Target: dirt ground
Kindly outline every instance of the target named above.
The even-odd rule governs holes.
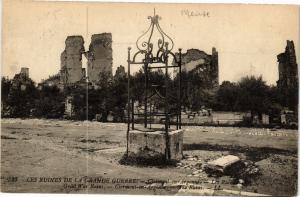
[[[121,165],[119,162],[126,151],[126,124],[116,123],[83,122],[51,120],[41,120],[1,119],[1,192],[80,193],[151,194],[171,195],[175,194],[186,195],[249,195],[255,193],[271,195],[297,195],[297,168],[298,159],[297,154],[298,134],[297,130],[277,130],[249,128],[184,126],[184,153],[186,157],[181,163],[185,165],[153,166]],[[250,177],[212,176],[196,166],[203,165],[207,162],[227,154],[233,154],[254,165],[258,173]],[[183,190],[178,186],[184,184],[188,185],[187,189]],[[199,170],[197,176],[192,175],[195,170]]]

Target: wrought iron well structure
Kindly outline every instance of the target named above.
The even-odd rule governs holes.
[[[150,19],[150,25],[147,31],[144,33],[137,39],[136,44],[137,52],[135,52],[131,59],[131,47],[128,48],[128,101],[127,118],[128,122],[127,133],[127,156],[128,154],[129,132],[135,129],[135,116],[143,116],[144,128],[146,128],[148,132],[151,132],[151,121],[153,118],[159,116],[164,118],[164,129],[166,142],[165,159],[170,159],[169,136],[170,127],[171,125],[170,118],[176,121],[171,122],[177,129],[181,129],[181,55],[181,49],[179,48],[176,56],[172,51],[174,44],[173,40],[162,30],[159,23],[160,17],[156,15],[154,9],[154,15],[147,18]],[[143,100],[144,110],[143,114],[135,113],[134,104],[132,97],[131,75],[130,72],[132,67],[142,66],[145,74],[145,86],[143,96]],[[157,69],[160,69],[164,71],[165,78],[163,90],[163,93],[159,92],[157,85],[153,84],[154,82],[149,79],[149,74]],[[176,84],[177,88],[176,95],[170,95],[169,76],[169,69],[176,69],[179,79]],[[151,109],[151,98],[156,95],[164,102],[164,108],[163,112],[158,112]],[[171,101],[174,107],[174,102],[177,109],[170,111],[170,103]],[[159,39],[154,40],[154,31],[158,32]],[[169,60],[173,59],[172,62]]]

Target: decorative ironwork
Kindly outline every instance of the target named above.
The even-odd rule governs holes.
[[[171,43],[171,48],[168,50],[172,50],[174,45],[173,41],[162,29],[159,24],[159,20],[162,18],[157,15],[156,16],[154,11],[154,16],[148,16],[148,20],[149,18],[151,21],[150,25],[147,31],[144,33],[137,39],[136,46],[140,51],[144,51],[146,53],[151,53],[153,48],[153,44],[151,41],[154,31],[155,26],[156,28],[162,38],[158,39],[157,45],[159,50],[163,51],[164,49],[165,44],[168,43],[165,39],[168,38]],[[149,31],[150,33],[150,35],[147,41],[142,41],[143,36],[145,36]]]
[[[155,9],[154,11],[154,15],[152,16],[148,16],[148,19],[150,19],[150,24],[148,29],[139,37],[138,38],[136,42],[136,48],[139,50],[134,54],[132,63],[142,63],[136,61],[136,57],[141,54],[145,55],[145,61],[149,63],[161,63],[165,62],[165,57],[174,47],[174,43],[172,39],[163,31],[159,23],[159,20],[161,20],[161,17],[155,14]],[[155,42],[153,37],[154,31],[158,31],[159,37]],[[157,45],[157,49],[156,54],[153,50],[155,45]],[[171,55],[175,58],[174,54],[171,54]],[[150,33],[149,37],[146,35]]]
[[[127,136],[127,156],[128,154],[128,145],[129,131],[135,129],[134,125],[136,116],[144,115],[144,128],[151,128],[151,122],[154,118],[156,116],[164,117],[164,123],[165,127],[164,129],[166,137],[166,159],[170,159],[169,135],[169,131],[171,124],[170,118],[176,117],[176,122],[171,125],[176,125],[176,129],[181,129],[181,48],[177,55],[171,52],[174,47],[174,42],[162,29],[159,24],[160,17],[156,15],[154,9],[154,15],[147,18],[150,19],[150,25],[146,32],[144,33],[137,39],[136,44],[137,51],[131,60],[131,47],[128,48],[128,104],[127,115],[128,119]],[[130,94],[131,90],[130,77],[131,77],[130,72],[131,66],[136,66],[138,65],[142,65],[144,70],[145,77],[144,100],[144,113],[134,113],[134,102]],[[158,89],[162,88],[155,85],[149,85],[150,82],[149,75],[154,69],[163,69],[165,72],[164,94],[161,94]],[[169,69],[173,69],[178,68],[179,79],[178,92],[175,97],[171,95],[169,89]],[[155,110],[155,105],[153,101],[154,96],[157,96],[164,104],[164,112],[159,112]],[[176,103],[176,110],[170,111],[170,102]],[[153,37],[155,29],[158,33],[159,37],[155,42],[154,35]],[[170,56],[173,60],[173,65],[169,65]],[[154,51],[154,44],[156,45],[157,51]],[[138,55],[142,57],[139,61],[137,59]],[[154,67],[153,64],[157,64]],[[148,90],[151,89],[151,92]]]

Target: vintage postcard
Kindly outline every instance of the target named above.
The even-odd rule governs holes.
[[[299,5],[205,4],[139,3],[59,2],[21,0],[4,0],[2,20],[1,121],[1,193],[61,193],[106,194],[229,196],[296,196],[298,189],[298,91],[299,35]]]

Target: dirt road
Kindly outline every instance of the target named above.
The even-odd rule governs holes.
[[[191,176],[192,169],[170,166],[164,167],[119,165],[119,161],[125,152],[126,140],[126,125],[119,123],[78,122],[72,121],[3,119],[1,123],[1,191],[6,192],[29,192],[82,193],[155,194],[175,194],[179,191],[177,187],[158,187],[162,180],[169,183],[181,181],[203,181],[202,187],[210,189],[215,187],[215,177],[209,177],[203,172],[199,178]],[[298,135],[296,130],[281,130],[273,131],[266,129],[219,127],[184,127],[184,154],[197,156],[202,163],[223,155],[234,154],[243,159],[248,159],[254,162],[260,168],[260,174],[242,187],[243,191],[277,195],[295,195],[297,183],[297,143]],[[224,190],[239,190],[236,184],[228,183],[228,176],[221,185],[223,190],[214,191],[214,195],[224,195]],[[197,195],[205,194],[206,189],[201,189],[201,193]]]

